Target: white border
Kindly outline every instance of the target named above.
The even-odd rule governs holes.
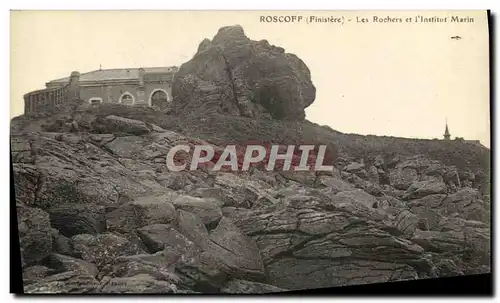
[[[405,1],[393,0],[380,1],[376,2],[372,0],[339,0],[335,1],[313,0],[304,1],[302,0],[276,1],[262,0],[256,0],[244,2],[239,1],[221,0],[206,1],[200,0],[186,0],[174,2],[170,1],[150,0],[123,0],[118,3],[114,1],[96,0],[77,0],[69,2],[60,0],[47,0],[43,1],[33,0],[19,0],[8,6],[9,9],[28,9],[33,10],[44,9],[71,10],[75,9],[82,10],[194,10],[382,10],[411,9],[429,10],[444,9],[448,10],[455,9],[494,9],[496,0],[444,0],[440,1],[430,0],[409,0]]]
[[[424,0],[401,1],[397,0],[374,1],[370,0],[339,0],[335,1],[315,0],[300,1],[296,0],[281,1],[255,0],[245,2],[241,1],[219,0],[205,1],[201,0],[165,1],[141,0],[124,0],[120,1],[86,0],[65,1],[59,0],[18,0],[14,2],[1,1],[2,8],[1,12],[2,22],[1,36],[2,40],[3,62],[4,67],[10,66],[9,56],[10,48],[9,9],[45,9],[85,9],[100,10],[135,9],[164,10],[168,9],[195,10],[211,9],[240,10],[246,9],[255,10],[345,10],[420,9],[490,9],[496,14],[495,37],[498,52],[498,39],[500,11],[498,7],[499,0],[450,0],[446,1]],[[9,128],[10,122],[10,86],[9,82],[10,74],[8,68],[3,68],[3,74],[0,83],[4,97],[0,103],[0,112],[9,113],[9,119],[1,120],[5,124],[0,129],[2,135],[6,142],[10,132]],[[3,184],[9,184],[10,180],[9,173],[10,169],[6,160],[9,156],[10,151],[6,147],[1,149],[0,159],[4,159],[1,168]],[[10,277],[8,270],[2,270],[2,280],[0,284],[4,288],[1,294],[2,298],[9,302],[15,298],[9,292]],[[3,248],[0,252],[5,266],[9,263],[9,250]],[[448,301],[453,302],[460,298],[425,298],[430,302]],[[336,302],[348,302],[363,301],[358,298],[349,298],[335,297]],[[125,297],[106,297],[104,301],[122,302]],[[9,213],[9,203],[0,203],[3,215]],[[9,220],[0,220],[4,231],[9,230]],[[371,301],[386,303],[390,298],[371,299]],[[76,301],[87,298],[75,298],[63,297],[62,299],[69,301]],[[304,299],[299,297],[284,297],[285,301]],[[498,261],[498,250],[495,244],[495,261],[495,265]],[[8,241],[7,232],[2,232],[3,241]],[[495,141],[498,140],[498,130],[495,126]],[[495,274],[495,289],[500,279]],[[421,299],[417,298],[408,301],[421,303]],[[185,298],[175,296],[176,300],[191,299],[192,297]],[[496,220],[499,211],[497,206],[494,214]],[[498,87],[498,76],[492,86]],[[491,189],[498,188],[497,180]],[[241,302],[250,301],[250,299],[240,298]],[[394,302],[399,302],[402,298],[393,298]],[[5,192],[9,187],[4,185],[2,188]],[[93,296],[92,300],[104,300]],[[131,300],[142,300],[138,296]],[[8,193],[4,192],[3,196],[8,197]],[[215,297],[211,300],[221,300]],[[7,243],[4,248],[10,247]],[[495,61],[498,65],[498,57]],[[327,296],[325,300],[331,300]],[[38,298],[30,298],[31,301]],[[497,109],[494,113],[496,118]]]

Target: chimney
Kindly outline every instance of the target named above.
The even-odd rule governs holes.
[[[78,71],[75,71],[71,72],[70,78],[68,86],[68,101],[79,100],[80,98],[80,85],[79,81],[80,77],[80,73]]]
[[[144,79],[145,69],[143,68],[139,68],[138,72],[139,76],[139,86],[142,87],[144,86]]]

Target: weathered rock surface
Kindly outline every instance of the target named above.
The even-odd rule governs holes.
[[[221,205],[212,199],[206,199],[200,198],[184,195],[177,198],[172,202],[176,209],[181,209],[195,214],[199,216],[205,225],[212,225],[217,223],[222,217],[222,213],[220,207]]]
[[[216,229],[210,232],[210,240],[208,250],[222,266],[223,270],[227,272],[231,276],[243,278],[250,278],[259,280],[264,278],[264,269],[259,250],[254,240],[246,235],[227,218],[223,218],[219,223]]]
[[[71,239],[67,237],[66,237],[59,232],[60,231],[52,227],[51,231],[52,241],[52,252],[57,253],[65,255],[72,255],[73,251],[72,247],[71,246]]]
[[[143,196],[123,205],[105,215],[107,218],[106,223],[109,231],[115,231],[121,233],[128,233],[137,230],[137,228],[154,224],[167,224],[175,222],[177,219],[177,212],[174,206],[170,203],[175,195],[169,194],[165,195]]]
[[[324,186],[332,190],[332,193],[336,193],[344,191],[349,191],[354,189],[355,188],[353,185],[338,178],[329,176],[320,176],[316,181],[317,186],[320,187]]]
[[[287,208],[261,214],[246,214],[238,223],[246,233],[256,240],[267,267],[267,271],[271,284],[287,289],[296,289],[345,285],[354,279],[358,283],[370,283],[387,281],[394,279],[414,278],[418,276],[418,270],[412,266],[416,264],[425,264],[420,266],[427,266],[423,256],[423,248],[403,238],[404,233],[392,234],[385,231],[384,222],[385,214],[372,206],[376,199],[361,191],[340,192],[330,200],[327,196],[312,192],[305,195],[289,196]],[[303,279],[304,274],[308,279]]]
[[[166,245],[173,243],[173,238],[175,238],[179,233],[169,225],[163,224],[155,224],[153,225],[148,225],[144,227],[138,229],[138,233],[140,237],[150,253],[154,253],[160,251],[164,249]]]
[[[26,286],[30,284],[34,283],[54,273],[54,270],[45,266],[41,265],[35,265],[33,266],[27,267],[23,272],[22,274],[23,278],[23,285]]]
[[[21,206],[16,207],[17,212],[18,228],[21,252],[21,260],[23,264],[32,264],[40,261],[51,253],[52,249],[52,242],[50,221],[49,216],[47,213],[40,209]]]
[[[202,248],[206,248],[208,245],[208,238],[209,234],[207,229],[202,220],[197,215],[183,210],[179,210],[179,219],[178,223],[179,231],[186,237],[191,241],[197,245]]]
[[[50,216],[51,226],[60,231],[63,236],[70,237],[80,234],[95,234],[104,232],[106,230],[105,213],[105,207],[91,204],[62,204],[46,209]]]
[[[447,196],[443,201],[445,209],[445,213],[448,215],[458,214],[459,217],[469,220],[481,221],[484,222],[489,221],[488,207],[486,203],[482,200],[480,195],[478,191],[474,189],[466,187],[452,194]]]
[[[49,276],[37,282],[24,287],[24,292],[28,294],[42,293],[43,294],[76,294],[95,293],[100,283],[90,275],[80,274],[82,273],[70,271]]]
[[[254,294],[277,293],[282,292],[287,290],[267,284],[243,280],[235,279],[228,282],[221,291],[222,293],[239,294]]]
[[[99,272],[96,266],[93,264],[80,259],[69,256],[54,253],[49,256],[45,263],[56,270],[61,272],[72,271],[90,275],[94,277],[97,276],[98,272]]]
[[[95,264],[100,269],[111,262],[114,259],[119,256],[131,255],[143,252],[140,248],[133,244],[128,240],[126,238],[115,235],[111,233],[104,233],[96,236],[87,234],[83,234],[77,235],[72,238],[72,244],[75,254],[84,260]]]
[[[310,72],[304,62],[296,56],[285,52],[283,48],[270,45],[267,40],[255,41],[249,39],[240,26],[228,26],[220,29],[212,41],[205,39],[200,45],[193,59],[183,64],[176,73],[172,89],[174,109],[178,112],[187,113],[193,111],[207,114],[212,112],[255,118],[266,118],[296,120],[303,120],[305,116],[304,109],[314,102],[316,89],[312,83]]]
[[[145,134],[151,131],[146,124],[142,121],[134,120],[112,115],[111,115],[102,119],[103,126],[102,127],[108,131],[115,132],[129,133],[137,135]]]
[[[404,190],[408,189],[408,188],[413,182],[418,181],[418,176],[417,171],[411,168],[399,168],[392,171],[391,172],[389,176],[390,182],[390,184],[396,188],[397,189]]]
[[[100,292],[104,293],[117,294],[153,294],[172,293],[176,293],[177,287],[173,284],[169,283],[165,281],[159,281],[155,279],[151,276],[146,274],[140,274],[130,277],[113,278],[105,279],[101,283],[100,288]]]
[[[407,190],[402,198],[405,200],[414,199],[424,197],[428,195],[447,193],[447,186],[443,182],[431,180],[429,181],[423,181],[413,182]]]

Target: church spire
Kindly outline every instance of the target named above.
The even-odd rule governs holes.
[[[447,119],[446,118],[446,123],[444,136],[444,140],[450,140],[450,136],[452,135],[450,135],[447,123]]]

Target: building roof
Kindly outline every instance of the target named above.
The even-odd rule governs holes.
[[[122,69],[102,69],[96,70],[89,72],[80,74],[80,82],[94,81],[113,80],[131,80],[139,78],[139,68],[124,68]],[[141,68],[145,70],[145,73],[166,73],[173,72],[177,71],[177,67],[172,66],[170,67],[155,67]],[[47,82],[50,83],[65,83],[69,82],[69,77],[65,77]]]
[[[49,87],[51,88],[46,88],[33,91],[29,92],[23,95],[26,96],[34,94],[42,93],[48,93],[56,91],[61,88],[59,87]]]

